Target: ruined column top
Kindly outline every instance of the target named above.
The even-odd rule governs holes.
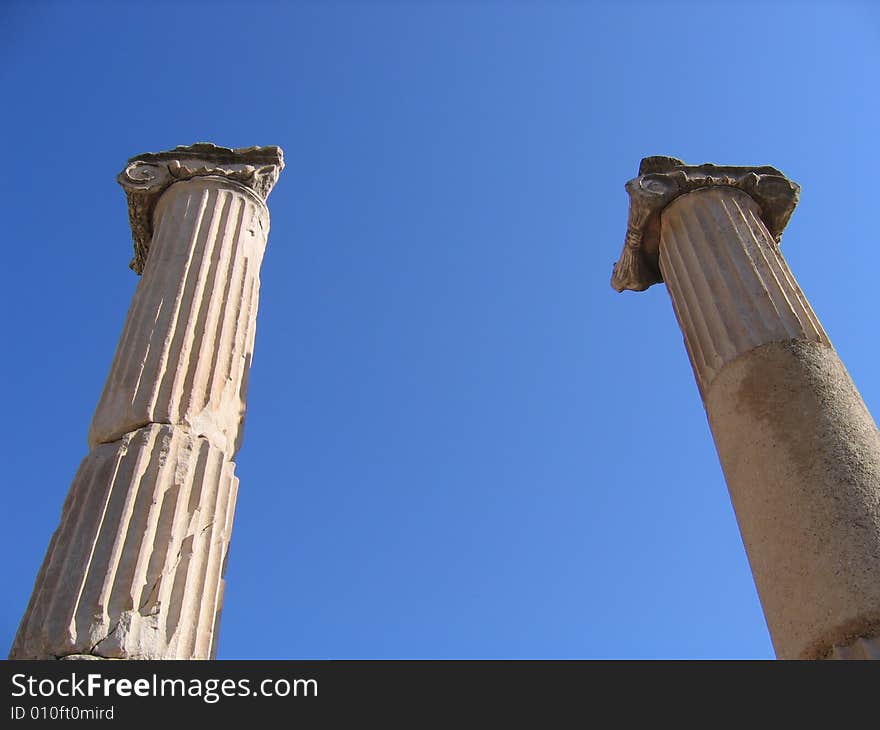
[[[668,204],[681,195],[703,188],[714,186],[725,186],[738,189],[750,195],[760,207],[763,221],[777,244],[798,201],[800,187],[772,166],[720,166],[712,164],[689,165],[676,158],[664,156],[642,158],[637,177],[627,182],[625,187],[630,197],[630,204],[626,236],[621,256],[613,269],[611,285],[618,293],[625,290],[642,291],[662,280],[659,264],[660,214]]]
[[[166,152],[144,153],[130,158],[116,179],[126,192],[135,254],[129,265],[138,274],[142,273],[152,237],[152,214],[159,197],[174,182],[201,176],[215,176],[229,179],[248,188],[265,201],[284,167],[283,152],[279,146],[260,146],[232,149],[218,146],[211,143],[198,143],[188,146],[179,146]]]

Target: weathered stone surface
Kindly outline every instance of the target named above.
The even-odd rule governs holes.
[[[679,160],[657,157],[644,159],[637,178],[627,183],[631,204],[625,247],[611,280],[614,288],[640,291],[661,280],[666,283],[703,400],[777,655],[782,658],[878,658],[880,642],[880,433],[778,248],[782,231],[797,202],[799,188],[774,168],[687,166]]]
[[[265,200],[284,164],[279,147],[234,150],[203,144],[132,158],[118,179],[127,192],[135,246],[134,270],[143,273],[89,434],[90,452],[75,476],[9,658],[207,659],[214,656],[224,586],[223,575],[237,492],[233,458],[241,442],[250,361],[252,357],[259,290],[259,271],[270,225]]]
[[[876,660],[880,661],[880,635],[873,638],[860,638],[845,646],[835,646],[831,653],[824,658],[828,659],[861,660]]]
[[[259,291],[259,272],[269,230],[269,214],[260,198],[247,189],[220,177],[207,176],[176,183],[167,188],[154,210],[155,229],[150,254],[132,302],[115,357],[90,428],[89,446],[110,442],[148,423],[179,424],[206,438],[231,457],[238,450],[243,430],[249,367],[252,358]]]
[[[114,443],[98,445],[81,463],[63,508],[61,519],[37,579],[31,600],[9,658],[42,659],[73,654],[135,659],[180,658],[208,658],[211,654],[215,619],[222,596],[222,575],[230,537],[238,484],[233,463],[207,441],[170,425],[151,425],[124,436]]]

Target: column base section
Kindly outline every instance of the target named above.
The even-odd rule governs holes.
[[[64,505],[59,526],[53,536],[9,659],[94,658],[139,659],[206,659],[211,657],[222,595],[222,578],[232,525],[238,481],[234,474],[234,463],[206,440],[176,426],[153,424],[128,433],[120,440],[96,446],[80,465]]]

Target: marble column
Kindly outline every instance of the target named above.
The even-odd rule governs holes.
[[[259,293],[259,273],[269,229],[269,216],[265,201],[283,168],[282,151],[275,146],[231,150],[204,143],[133,157],[118,178],[127,195],[135,252],[130,268],[141,275],[112,365],[89,431],[89,451],[74,478],[9,658],[207,659],[214,656],[224,585],[223,579],[238,486],[233,460],[241,442]]]
[[[675,158],[644,158],[637,177],[626,184],[631,200],[624,250],[612,273],[613,288],[640,291],[665,281],[706,411],[777,657],[782,658],[880,658],[880,433],[823,328],[779,251],[780,236],[798,201],[799,187],[773,167],[690,166]]]

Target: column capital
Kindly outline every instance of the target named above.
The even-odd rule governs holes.
[[[709,163],[698,165],[688,165],[677,158],[662,156],[653,156],[641,159],[638,176],[626,183],[625,187],[630,197],[630,204],[625,241],[621,255],[613,270],[611,285],[618,293],[625,290],[642,291],[663,280],[658,261],[660,241],[660,215],[663,209],[677,197],[702,188],[722,186],[738,189],[750,195],[760,207],[762,220],[777,243],[798,201],[800,187],[772,166],[720,166]]]
[[[152,238],[152,214],[159,197],[172,183],[200,176],[210,176],[226,178],[248,188],[265,201],[284,167],[283,153],[280,147],[271,146],[230,149],[207,143],[198,143],[188,146],[179,146],[166,152],[144,153],[130,158],[116,179],[126,192],[135,253],[129,266],[138,274],[142,273]]]

